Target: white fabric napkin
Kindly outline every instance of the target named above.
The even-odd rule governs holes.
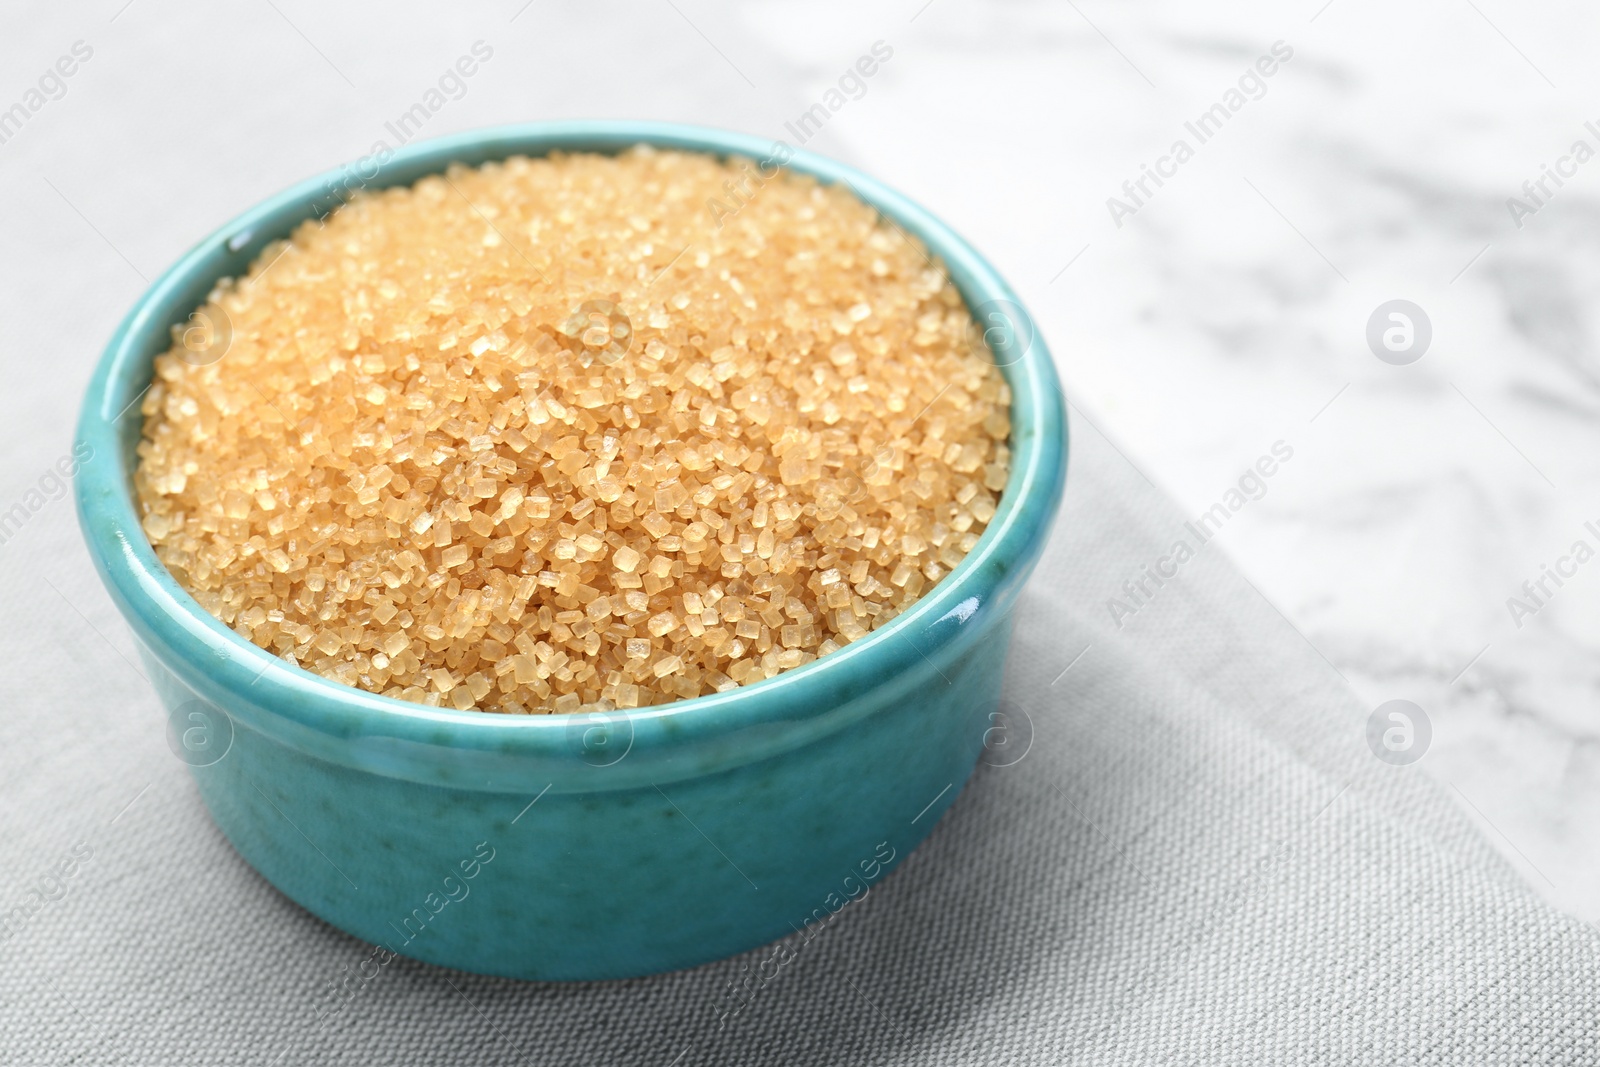
[[[11,906],[37,885],[53,894],[0,948],[0,1047],[13,1062],[714,1064],[772,1060],[796,1064],[1241,1063],[1593,1063],[1600,998],[1600,938],[1528,892],[1420,771],[1376,760],[1364,741],[1364,717],[1330,667],[1215,553],[1199,556],[1119,633],[1103,601],[1166,544],[1182,519],[1079,419],[1059,530],[1028,589],[1018,622],[1000,734],[971,783],[924,846],[820,931],[688,972],[600,985],[526,984],[454,973],[405,960],[363,967],[371,948],[318,922],[264,884],[212,828],[181,763],[156,756],[113,799],[78,784],[110,761],[106,738],[125,717],[153,736],[160,719],[146,708],[134,717],[105,683],[81,674],[60,687],[74,720],[54,730],[8,731],[6,809],[45,812],[61,833],[47,841],[0,839]],[[329,986],[353,974],[354,997],[330,1016]]]

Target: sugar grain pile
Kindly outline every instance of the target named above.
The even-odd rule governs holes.
[[[253,642],[322,675],[392,697],[464,709],[537,712],[651,705],[760,680],[825,654],[884,625],[959,563],[992,517],[1008,471],[1009,392],[954,288],[918,248],[847,191],[785,174],[759,184],[711,157],[638,149],[616,158],[582,155],[512,160],[363,196],[266,252],[247,277],[220,287],[155,368],[136,479],[145,529],[161,559],[206,609]]]

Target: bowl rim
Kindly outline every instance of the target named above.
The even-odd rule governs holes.
[[[511,156],[588,151],[614,153],[638,144],[756,160],[767,159],[784,142],[708,127],[644,121],[586,120],[493,126],[407,144],[372,166],[371,157],[309,177],[240,214],[191,248],[142,293],[111,336],[88,386],[74,445],[90,449],[74,483],[81,529],[101,577],[138,637],[165,647],[164,665],[230,717],[278,716],[304,739],[308,731],[338,739],[379,738],[400,744],[570,757],[575,723],[626,725],[630,749],[731,735],[753,725],[796,725],[825,716],[845,697],[917,668],[965,636],[975,615],[1006,610],[1039,554],[1062,495],[1067,448],[1064,400],[1051,356],[1017,295],[969,243],[923,208],[860,170],[805,149],[791,146],[786,168],[828,184],[843,183],[898,228],[920,239],[974,310],[992,301],[1017,310],[1029,335],[1020,345],[1015,331],[992,342],[1012,391],[1012,468],[992,521],[963,561],[889,624],[829,654],[760,682],[664,704],[612,712],[516,715],[415,704],[343,684],[294,665],[251,643],[206,611],[159,562],[138,521],[130,475],[140,420],[136,408],[149,386],[152,358],[170,347],[170,328],[202,302],[183,295],[212,288],[223,262],[255,261],[261,249],[316,213],[315,202],[359,166],[376,172],[360,183],[371,188],[411,184],[456,162],[474,166]]]

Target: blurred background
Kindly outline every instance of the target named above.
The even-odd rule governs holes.
[[[56,468],[69,453],[77,402],[101,346],[140,291],[186,249],[246,207],[306,176],[388,145],[491,124],[566,117],[654,118],[722,126],[805,145],[868,170],[942,216],[987,254],[1027,302],[1059,363],[1078,425],[1094,425],[1193,518],[1221,503],[1229,510],[1215,543],[1373,708],[1399,698],[1420,708],[1419,761],[1540,893],[1586,920],[1599,919],[1600,743],[1600,519],[1599,378],[1592,298],[1600,270],[1600,123],[1590,49],[1600,15],[1572,4],[1528,9],[1499,0],[1443,0],[1406,5],[1340,0],[1195,6],[1170,2],[903,0],[871,4],[670,0],[564,5],[547,0],[379,7],[264,0],[195,7],[164,0],[99,0],[0,15],[0,350],[7,361],[52,365],[60,388],[10,400],[0,440],[0,513],[22,504],[27,517],[1,525],[0,572],[12,624],[57,635],[58,655],[8,661],[10,689],[24,696],[73,671],[116,678],[133,713],[106,747],[135,753],[162,746],[154,697],[132,667],[131,643],[88,565]],[[16,726],[73,731],[71,709],[19,698]],[[1161,599],[1142,604],[1106,575],[1107,606],[1133,631]],[[133,789],[86,779],[114,810]],[[1265,455],[1279,459],[1271,477],[1240,480]],[[27,812],[0,815],[5,832],[28,833]],[[845,78],[865,55],[881,59],[871,78]],[[477,59],[471,77],[445,77],[469,54]]]

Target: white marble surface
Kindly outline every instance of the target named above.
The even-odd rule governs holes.
[[[1582,168],[1518,229],[1505,202],[1581,138],[1600,151],[1586,45],[1595,40],[1595,13],[1571,7],[1534,14],[1503,4],[1380,5],[1361,3],[1231,6],[1228,14],[1178,4],[972,7],[935,0],[908,31],[897,83],[849,117],[848,144],[978,238],[1032,301],[1079,410],[1197,516],[1279,439],[1296,450],[1257,500],[1231,518],[1218,543],[1370,703],[1410,698],[1430,715],[1435,737],[1418,767],[1441,780],[1541,893],[1590,921],[1600,916],[1594,890],[1600,854],[1600,562],[1587,565],[1518,629],[1505,602],[1581,538],[1600,548],[1583,522],[1600,519],[1596,444],[1600,375],[1593,334],[1600,161]],[[1105,201],[1186,133],[1182,125],[1222,98],[1244,69],[1281,39],[1295,54],[1134,216],[1115,226]],[[1398,296],[1419,303],[1433,321],[1434,343],[1416,364],[1394,367],[1373,357],[1363,333],[1375,306]],[[798,24],[772,38],[811,48]]]
[[[0,106],[10,105],[76,39],[91,41],[96,57],[0,151],[4,272],[0,333],[7,359],[61,359],[61,389],[9,408],[0,492],[18,500],[62,452],[91,354],[153,274],[222,220],[295,179],[361,154],[475,38],[492,42],[496,58],[426,126],[429,136],[496,122],[603,115],[698,121],[777,136],[878,39],[895,54],[809,145],[862,165],[940,213],[984,249],[1029,301],[1060,362],[1074,406],[1195,515],[1215,502],[1277,440],[1295,450],[1261,497],[1231,518],[1217,542],[1370,703],[1406,697],[1426,709],[1435,737],[1415,772],[1440,778],[1540,892],[1589,921],[1600,917],[1600,627],[1600,560],[1586,566],[1519,630],[1505,601],[1556,559],[1600,516],[1599,377],[1589,288],[1600,274],[1600,159],[1586,164],[1518,229],[1504,203],[1582,137],[1599,150],[1591,49],[1600,15],[1573,4],[1528,11],[1498,0],[1399,5],[1350,0],[1225,5],[971,2],[721,4],[689,0],[565,7],[521,0],[449,10],[390,5],[383,34],[370,33],[372,11],[287,0],[197,13],[160,0],[114,1],[5,17]],[[83,565],[68,506],[52,503],[0,555],[8,581],[44,579],[120,652],[127,640]],[[1167,151],[1185,128],[1279,40],[1294,54],[1132,217],[1115,226],[1106,201]],[[1410,367],[1380,363],[1363,339],[1368,314],[1397,296],[1419,303],[1434,324],[1432,348]],[[621,24],[659,39],[660,53],[617,60],[611,45]],[[82,626],[41,586],[48,627]],[[105,647],[91,670],[123,671]],[[150,702],[130,673],[129,700]]]

